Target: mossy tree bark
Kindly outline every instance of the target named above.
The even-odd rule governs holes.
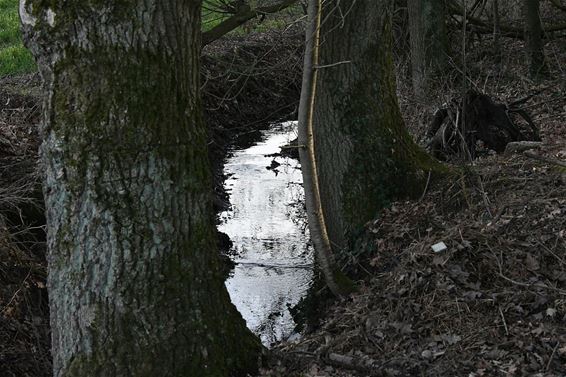
[[[413,89],[416,95],[420,97],[424,97],[430,84],[430,78],[433,73],[438,72],[447,65],[448,59],[449,48],[445,16],[445,5],[443,0],[407,0],[407,4],[409,13],[409,19],[411,54],[412,77]]]
[[[221,277],[215,244],[211,196],[211,180],[206,147],[206,131],[202,120],[199,87],[200,26],[200,0],[21,0],[20,12],[27,45],[38,61],[45,89],[42,159],[45,174],[44,189],[47,212],[49,284],[54,372],[55,377],[170,376],[223,376],[243,374],[255,368],[261,344],[247,329],[244,321],[231,303]]]
[[[378,215],[379,211],[395,200],[422,193],[430,170],[438,169],[438,165],[413,142],[404,125],[397,102],[392,54],[389,3],[380,1],[326,0],[322,13],[320,60],[315,68],[317,72],[313,119],[314,149],[321,200],[327,230],[334,254],[339,253],[351,247],[350,241],[362,230],[365,223]]]
[[[320,29],[322,18],[322,0],[311,0],[308,5],[308,21],[306,29],[306,43],[302,85],[298,116],[299,130],[298,139],[300,147],[299,154],[302,167],[303,182],[308,220],[311,237],[316,254],[317,263],[323,274],[326,284],[333,294],[339,297],[347,295],[350,290],[349,284],[344,284],[344,278],[337,267],[326,223],[326,217],[322,207],[320,181],[318,173],[314,139],[314,106],[317,94],[316,90],[318,74],[316,68],[319,62],[320,54]]]

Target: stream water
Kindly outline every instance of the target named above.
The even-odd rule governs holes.
[[[262,132],[261,141],[246,149],[234,151],[226,162],[224,169],[227,178],[225,185],[230,197],[231,209],[220,214],[221,223],[219,229],[230,237],[233,243],[232,260],[237,264],[226,282],[232,301],[246,320],[248,327],[261,338],[264,345],[268,346],[291,336],[295,325],[288,309],[305,296],[313,277],[313,252],[309,240],[303,204],[304,196],[300,164],[294,159],[283,157],[272,157],[266,156],[280,151],[280,147],[296,137],[296,122],[287,122]]]

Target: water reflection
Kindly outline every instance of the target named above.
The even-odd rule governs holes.
[[[303,201],[302,179],[297,160],[280,157],[273,158],[265,156],[279,151],[279,147],[287,143],[296,136],[296,123],[290,122],[275,127],[263,133],[263,140],[252,147],[234,152],[225,165],[225,173],[230,176],[225,183],[230,195],[231,209],[221,214],[220,230],[228,235],[233,241],[233,258],[236,266],[226,285],[233,301],[251,329],[260,336],[266,346],[283,339],[291,334],[294,326],[288,307],[296,304],[305,294],[312,280],[313,253],[307,242],[306,221],[300,206]]]

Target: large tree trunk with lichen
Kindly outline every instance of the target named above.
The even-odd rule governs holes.
[[[445,19],[445,5],[443,0],[407,0],[407,4],[409,16],[410,39],[411,51],[412,83],[415,94],[421,98],[425,96],[429,85],[430,78],[434,72],[438,72],[447,65],[448,57],[448,40]]]
[[[547,73],[548,70],[544,53],[543,32],[540,16],[540,0],[524,0],[523,9],[525,18],[527,47],[530,63],[530,73],[532,77],[539,77]]]
[[[42,160],[45,173],[44,190],[47,212],[49,287],[54,371],[55,377],[170,376],[223,376],[243,374],[255,366],[261,346],[232,304],[222,281],[215,244],[211,196],[211,182],[199,96],[200,0],[93,1],[75,0],[41,2],[21,0],[20,11],[27,45],[37,59],[44,81],[45,91]]]
[[[362,230],[365,223],[376,217],[379,211],[394,200],[421,193],[427,177],[426,170],[434,166],[429,157],[415,145],[404,126],[397,101],[391,47],[391,36],[388,3],[379,1],[332,0],[325,3],[322,14],[321,42],[314,100],[313,129],[316,160],[322,207],[331,244],[335,254],[351,247],[350,241]]]

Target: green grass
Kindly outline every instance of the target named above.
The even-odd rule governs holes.
[[[0,78],[9,75],[13,75],[32,72],[37,69],[30,52],[24,47],[21,36],[18,9],[19,0],[0,0]],[[203,28],[206,30],[211,28],[223,20],[227,15],[212,11],[203,10]],[[209,7],[214,9],[219,0],[205,0]]]
[[[276,14],[268,15],[263,22],[258,23],[257,19],[249,21],[248,25],[239,27],[229,33],[233,35],[246,35],[252,30],[260,32],[276,29],[282,29],[289,25],[290,20],[294,20],[303,15],[301,5],[298,3]],[[230,16],[230,15],[221,11],[224,0],[203,0],[202,23],[202,30],[207,31],[211,29]],[[263,2],[257,0],[248,0],[248,3],[254,7]]]
[[[18,10],[19,0],[0,0],[0,78],[5,76],[32,72],[37,69],[30,52],[24,47],[21,37]],[[222,21],[228,15],[216,12],[216,7],[221,0],[205,0],[203,10],[203,28],[205,31],[210,29]],[[277,15],[268,17],[262,24],[254,26],[255,30],[260,31],[271,29],[282,28],[287,23]],[[238,28],[232,32],[238,34],[245,34],[248,32],[243,28]],[[287,10],[282,12],[283,15],[290,11]],[[212,8],[208,11],[204,8]]]
[[[37,69],[30,52],[24,47],[21,36],[18,9],[19,0],[0,0],[0,78],[9,75],[13,75],[32,72]],[[203,10],[203,26],[205,30],[211,28],[224,19],[226,15]],[[213,9],[215,4],[219,0],[205,0]]]
[[[229,16],[229,15],[221,12],[223,2],[220,0],[203,0],[202,9],[202,30],[206,31],[211,29],[217,25]]]
[[[29,51],[23,45],[20,32],[20,25],[18,11],[18,0],[0,0],[0,77],[12,74],[18,74],[32,72],[36,70],[35,64]]]

